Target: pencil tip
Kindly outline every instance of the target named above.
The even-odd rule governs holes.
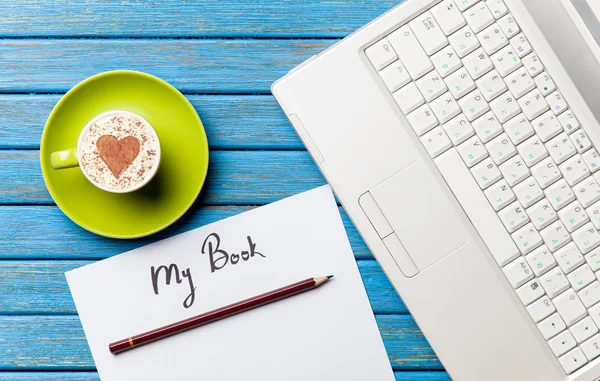
[[[327,276],[327,279],[331,279],[333,276],[334,275],[331,275]]]

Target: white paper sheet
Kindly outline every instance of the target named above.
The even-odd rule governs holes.
[[[325,186],[69,272],[66,276],[101,379],[105,381],[127,380],[262,381],[393,381],[394,377],[347,237],[331,189]],[[107,344],[308,278],[334,274],[334,279],[316,289],[116,355],[109,353]],[[174,268],[170,284],[166,285],[166,271],[158,267],[176,264],[181,281],[178,285]],[[220,237],[219,249],[227,252],[229,256],[226,266],[224,256],[216,251],[215,233]],[[211,263],[208,243],[212,244],[214,268]],[[191,293],[190,280],[182,272],[191,276],[195,292]],[[153,265],[157,292],[152,281]]]

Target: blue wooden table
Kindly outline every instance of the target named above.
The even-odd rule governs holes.
[[[66,271],[324,184],[323,179],[270,94],[270,83],[298,64],[392,7],[398,1],[378,0],[103,0],[4,0],[0,6],[0,380],[99,380],[63,274]],[[69,88],[92,74],[115,69],[141,70],[161,77],[180,89],[191,101],[205,124],[211,149],[211,163],[207,183],[197,203],[176,225],[153,237],[134,241],[120,241],[102,238],[83,231],[61,213],[45,189],[39,166],[39,143],[44,123],[53,106]],[[342,211],[348,234],[397,380],[449,381],[447,374],[347,217]]]

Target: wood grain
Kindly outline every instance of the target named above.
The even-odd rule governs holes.
[[[273,97],[269,95],[188,95],[187,97],[195,108],[203,122],[211,149],[303,149],[303,145]],[[62,95],[12,95],[0,94],[0,149],[39,148],[42,132],[49,114]]]
[[[204,204],[219,205],[255,205],[264,204],[308,190],[326,183],[307,151],[211,151],[209,173],[200,199]],[[44,184],[39,165],[39,151],[26,150],[5,150],[0,153],[0,204],[52,204],[53,202]]]
[[[253,208],[252,206],[203,206],[197,202],[182,218],[169,228],[152,236],[134,240],[118,240],[105,238],[89,233],[72,222],[55,206],[0,206],[0,259],[103,259],[156,241],[177,234],[235,215]],[[343,222],[356,258],[361,259],[373,259],[372,255],[345,212],[340,208]]]
[[[0,9],[0,33],[1,37],[28,36],[54,36],[163,37],[314,37],[342,37],[365,24],[397,4],[399,0],[345,0],[339,1],[317,0],[288,0],[275,2],[268,0],[229,2],[220,0],[190,1],[169,0],[133,1],[110,1],[80,0],[75,2],[66,0],[47,1],[37,0],[18,0],[3,3]]]
[[[69,373],[61,372],[7,372],[5,373],[0,373],[0,381],[100,381],[97,373],[93,372],[73,372]],[[439,371],[422,372],[418,371],[412,372],[395,372],[395,381],[451,381],[447,373]]]
[[[33,261],[0,261],[0,315],[67,314],[77,314],[64,274],[65,272],[92,263],[88,261]],[[406,314],[407,310],[375,260],[360,260],[358,266],[374,313],[399,314]]]
[[[94,370],[94,365],[78,316],[35,316],[0,316],[0,371],[29,370]],[[392,366],[395,370],[442,370],[441,364],[418,328],[410,315],[377,315],[376,319]]]
[[[269,93],[271,84],[290,70],[313,55],[321,52],[336,42],[329,40],[221,40],[172,40],[166,39],[122,40],[20,39],[0,39],[0,55],[2,62],[0,69],[0,92],[65,92],[83,79],[101,72],[120,69],[138,70],[152,74],[166,80],[185,93]]]

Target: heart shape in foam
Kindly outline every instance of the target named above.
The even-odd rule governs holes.
[[[139,154],[140,150],[140,143],[138,139],[132,136],[128,136],[120,140],[111,135],[103,135],[97,140],[96,145],[98,151],[102,159],[116,178],[119,178],[123,171],[127,169]]]

